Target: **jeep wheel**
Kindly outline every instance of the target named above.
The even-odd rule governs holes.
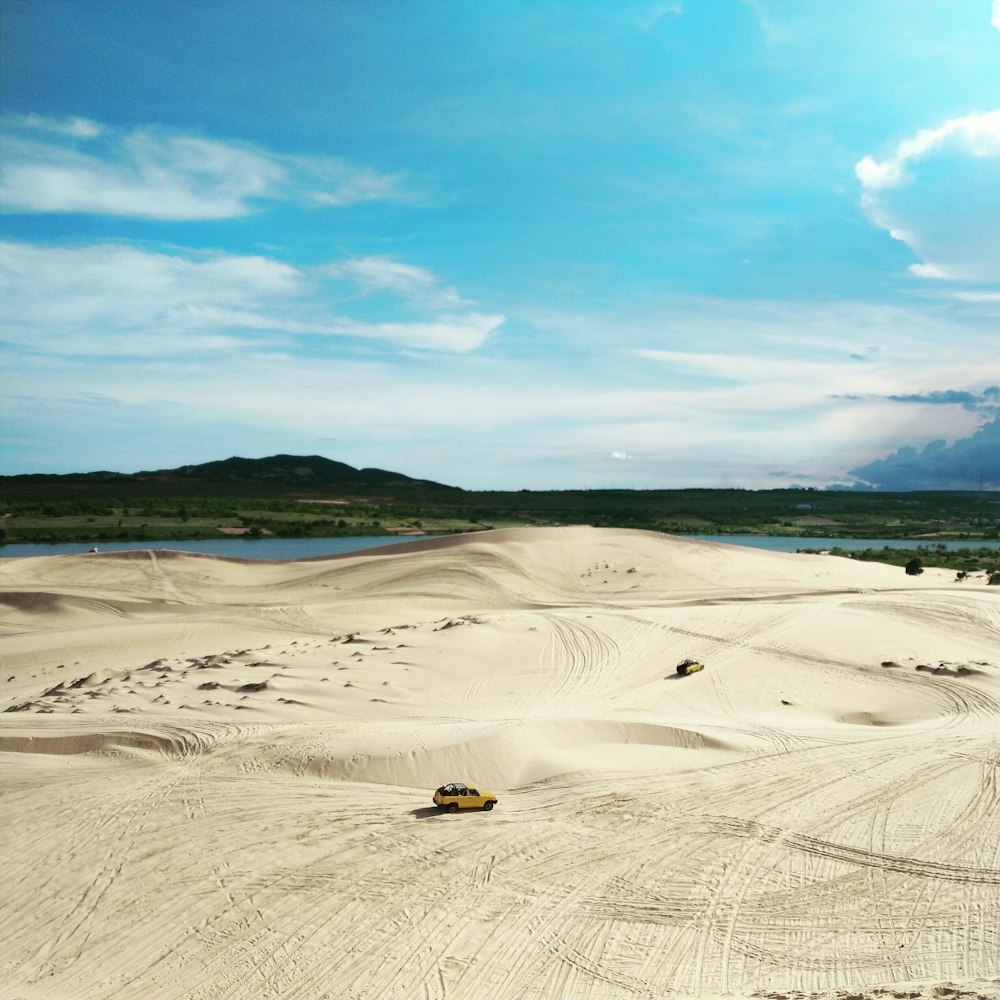
[[[458,803],[452,802],[447,807],[449,813],[453,813],[457,812],[459,808]]]
[[[484,803],[483,807],[484,811],[489,811],[493,809],[494,804],[495,803],[491,800]]]

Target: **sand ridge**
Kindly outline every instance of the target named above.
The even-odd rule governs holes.
[[[291,562],[258,562],[164,552],[106,553],[0,561],[4,640],[1,746],[5,770],[4,997],[403,997],[480,998],[1000,996],[1000,809],[1000,593],[942,570],[908,578],[900,568],[827,557],[764,552],[634,531],[566,528],[505,531],[413,542],[360,554]],[[499,792],[492,814],[439,815],[429,802],[433,788],[447,780],[468,780]],[[706,661],[706,671],[679,679],[673,666],[689,654]]]

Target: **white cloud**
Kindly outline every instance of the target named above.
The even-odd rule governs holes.
[[[976,294],[902,307],[853,302],[810,303],[673,298],[640,313],[583,316],[548,314],[541,319],[549,339],[562,330],[568,344],[618,345],[623,355],[636,361],[631,367],[609,349],[599,353],[604,385],[578,413],[579,426],[555,424],[559,440],[582,464],[587,447],[604,446],[604,458],[628,442],[629,463],[609,461],[608,468],[629,469],[629,485],[653,485],[658,481],[716,484],[725,469],[740,486],[776,485],[768,470],[789,469],[782,482],[843,482],[849,468],[905,442],[972,433],[980,418],[961,407],[901,406],[888,398],[943,388],[981,389],[984,373],[996,370],[995,303]],[[611,386],[633,387],[619,395]]]
[[[991,22],[992,26],[998,30],[1000,30],[1000,0],[993,0],[992,7],[992,15]]]
[[[321,276],[331,268],[303,269],[267,257],[185,252],[159,253],[128,246],[43,247],[24,244],[4,244],[1,251],[7,340],[46,354],[168,356],[178,353],[230,351],[249,345],[291,346],[295,338],[308,335],[363,339],[410,350],[460,352],[474,351],[499,329],[506,317],[467,310],[401,319],[372,320],[338,315]],[[429,294],[436,289],[435,306],[463,301],[443,290],[430,271],[396,262],[394,273],[401,278],[391,290],[408,292],[407,275]]]
[[[649,32],[655,29],[663,19],[668,17],[674,19],[681,17],[683,13],[683,7],[679,0],[669,0],[669,2],[663,2],[655,3],[639,13],[636,17],[634,22],[643,32]]]
[[[123,331],[154,336],[158,330],[199,327],[199,310],[237,307],[248,312],[301,291],[302,277],[294,267],[262,257],[218,254],[181,256],[176,254],[155,253],[127,246],[103,245],[74,248],[8,244],[2,246],[8,336],[22,330],[42,348],[44,338],[70,334],[100,342],[105,332]]]
[[[855,172],[862,186],[861,206],[872,222],[912,249],[919,261],[909,269],[919,278],[1000,281],[1000,201],[1000,110],[953,118],[937,128],[923,130],[901,142],[882,160],[867,155],[856,164]]]
[[[959,291],[952,293],[952,297],[961,301],[977,303],[995,303],[1000,304],[1000,291],[996,292],[985,292]]]
[[[791,359],[775,357],[764,354],[756,355],[725,352],[696,352],[654,349],[635,351],[638,357],[667,365],[672,371],[681,375],[698,375],[735,383],[743,383],[775,380],[795,382],[811,375],[815,377],[818,367],[816,358]],[[811,393],[815,392],[815,382],[807,389]],[[849,363],[845,359],[842,366],[847,367]]]
[[[907,165],[943,148],[953,140],[960,150],[975,156],[996,156],[1000,151],[1000,109],[984,114],[974,114],[950,120],[938,128],[921,130],[917,135],[899,143],[892,155],[880,162],[869,156],[864,157],[856,166],[856,173],[867,194],[887,188],[898,187],[909,180],[906,170]]]
[[[427,269],[397,261],[386,256],[368,256],[351,259],[331,265],[325,269],[332,277],[350,280],[365,294],[387,292],[401,297],[415,304],[432,309],[455,309],[470,305],[453,288],[442,284],[435,274]]]
[[[46,248],[13,246],[2,251],[14,296],[7,294],[8,382],[21,395],[10,399],[4,418],[23,441],[79,438],[80,421],[102,421],[140,454],[142,439],[157,438],[157,455],[177,455],[176,463],[218,457],[214,452],[192,454],[199,428],[212,428],[212,447],[240,452],[248,439],[266,451],[314,451],[357,464],[375,464],[471,488],[741,485],[752,487],[845,480],[847,470],[906,444],[971,434],[979,417],[960,406],[901,404],[886,397],[983,388],[983,373],[995,368],[995,302],[980,297],[922,301],[910,309],[857,303],[750,302],[703,298],[670,299],[630,312],[517,315],[511,340],[527,331],[528,340],[477,354],[474,349],[496,337],[504,318],[483,310],[434,311],[399,319],[392,301],[440,284],[433,272],[399,261],[352,270],[369,275],[384,299],[353,302],[350,316],[338,315],[343,304],[332,298],[329,265],[301,269],[264,257],[162,253],[128,247]],[[225,446],[215,430],[230,427]]]
[[[370,358],[322,359],[248,352],[234,365],[226,355],[204,359],[132,360],[85,370],[72,358],[42,365],[39,358],[18,359],[17,385],[35,385],[35,401],[11,400],[13,412],[23,424],[32,407],[44,415],[43,424],[75,434],[74,423],[103,419],[126,442],[156,435],[157,455],[176,454],[177,464],[198,459],[206,444],[196,435],[199,428],[212,427],[211,448],[225,449],[215,428],[233,427],[232,451],[244,453],[247,439],[258,443],[257,453],[303,448],[357,464],[375,464],[471,488],[572,487],[720,485],[727,476],[738,486],[774,486],[770,470],[791,469],[791,480],[830,474],[830,451],[851,440],[844,469],[892,449],[925,430],[935,437],[968,434],[975,426],[974,416],[956,407],[924,418],[912,408],[870,400],[847,404],[815,399],[808,408],[753,393],[648,391],[559,376],[537,366],[519,368],[470,366],[465,355],[443,355],[416,378],[413,370]],[[210,450],[200,456],[206,460],[219,456]]]
[[[104,129],[99,123],[80,117],[72,117],[64,119],[50,119],[34,114],[29,114],[11,120],[9,124],[16,129],[19,125],[27,129],[80,138],[95,138],[101,134]]]
[[[344,160],[325,158],[309,160],[301,158],[291,158],[286,161],[300,171],[303,177],[303,185],[308,184],[310,178],[323,185],[322,189],[308,189],[308,198],[320,206],[339,207],[362,202],[399,199],[403,174],[381,174],[373,170],[356,166]]]
[[[945,268],[937,264],[914,264],[909,266],[908,270],[916,276],[930,279],[945,280],[951,279],[957,276],[952,274]],[[901,238],[896,235],[895,238]]]
[[[263,202],[301,198],[316,204],[335,206],[398,196],[399,175],[383,175],[338,159],[283,156],[258,148],[147,128],[119,132],[81,118],[54,120],[27,115],[4,121],[4,159],[0,172],[0,203],[6,212],[99,214],[174,221],[219,219],[242,216],[257,210]]]
[[[505,321],[504,315],[486,315],[475,312],[468,312],[463,314],[441,317],[429,322],[392,322],[370,323],[347,320],[337,322],[315,332],[361,337],[388,342],[401,347],[450,352],[468,352],[482,346]]]

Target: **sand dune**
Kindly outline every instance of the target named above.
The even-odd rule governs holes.
[[[158,551],[0,560],[4,628],[3,997],[28,998],[591,998],[1000,997],[1000,592],[937,570],[908,578],[900,568],[820,556],[771,553],[631,531],[567,528],[508,531],[414,542],[361,554],[295,562],[254,562]],[[495,811],[439,814],[430,802],[434,788],[448,780],[474,782],[499,794]],[[690,655],[707,663],[705,671],[680,679],[673,666]]]

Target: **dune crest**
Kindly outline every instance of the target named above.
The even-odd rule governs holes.
[[[1000,593],[940,570],[908,578],[901,568],[828,557],[763,552],[636,531],[576,527],[503,531],[418,541],[369,552],[293,562],[256,562],[161,551],[0,560],[0,602],[5,630],[3,680],[5,994],[14,997],[339,997],[544,998],[673,997],[790,998],[998,997],[1000,681]],[[498,793],[495,811],[438,815],[430,795],[444,781],[473,782]],[[705,662],[705,671],[680,678],[674,666],[689,655]]]

